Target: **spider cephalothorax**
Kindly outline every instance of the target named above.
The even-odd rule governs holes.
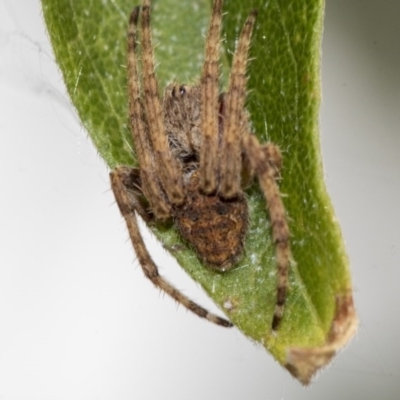
[[[202,261],[208,266],[223,271],[232,268],[243,253],[244,238],[247,230],[248,220],[247,203],[243,194],[239,192],[231,199],[225,199],[218,191],[218,186],[215,193],[205,194],[200,185],[199,159],[202,145],[201,106],[201,86],[173,85],[168,86],[165,91],[163,100],[164,124],[172,155],[179,163],[182,172],[185,195],[185,201],[181,204],[172,206],[171,213],[175,223],[181,235],[194,249]],[[220,101],[218,119],[218,134],[221,138],[224,129],[223,96],[220,96]]]
[[[159,96],[155,72],[150,27],[150,0],[143,0],[141,29],[143,91],[141,88],[136,51],[137,29],[140,7],[135,8],[131,15],[128,33],[128,59],[129,115],[132,133],[140,168],[118,167],[111,172],[112,187],[121,212],[126,221],[132,242],[145,275],[156,285],[193,312],[220,325],[231,326],[230,322],[209,312],[189,299],[159,275],[158,270],[146,248],[137,225],[136,212],[147,221],[171,219],[184,239],[196,252],[204,266],[221,271],[233,268],[242,255],[248,223],[247,201],[242,188],[248,185],[249,177],[257,176],[266,199],[275,243],[278,272],[277,298],[272,328],[276,330],[282,317],[286,294],[289,259],[289,233],[284,208],[275,179],[280,167],[281,159],[279,149],[271,143],[260,145],[256,137],[251,133],[248,115],[244,107],[246,92],[246,69],[251,37],[256,15],[255,10],[250,14],[242,30],[234,57],[227,93],[219,94],[219,48],[222,13],[222,0],[215,0],[206,45],[205,60],[200,84],[192,86],[172,84],[165,89],[163,100]]]

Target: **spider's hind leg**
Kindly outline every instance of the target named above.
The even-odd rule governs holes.
[[[136,211],[141,215],[147,214],[142,207],[137,196],[137,190],[135,181],[136,173],[131,168],[125,167],[118,167],[111,172],[110,175],[112,189],[121,213],[125,219],[132,244],[134,248],[140,264],[146,277],[150,279],[154,285],[165,292],[182,305],[200,317],[204,318],[220,326],[229,327],[233,326],[230,322],[216,315],[211,313],[191,300],[173,286],[159,274],[158,269],[147,250],[139,229],[136,215]]]
[[[147,224],[154,219],[154,215],[148,202],[143,194],[140,169],[136,168],[132,168],[124,166],[118,166],[110,173],[111,181],[113,185],[112,189],[116,198],[118,193],[117,203],[118,203],[122,216],[131,209],[136,211]],[[122,194],[121,192],[122,188],[125,188]],[[128,207],[128,211],[124,209]],[[114,183],[118,181],[118,184]]]
[[[253,135],[247,135],[242,139],[245,155],[254,174],[258,177],[259,183],[265,197],[270,217],[272,229],[272,235],[274,240],[277,268],[277,296],[272,323],[272,330],[277,330],[283,316],[284,307],[288,285],[288,277],[290,262],[290,234],[284,205],[277,185],[276,180],[281,164],[281,157],[279,148],[271,142],[261,146],[257,138]]]

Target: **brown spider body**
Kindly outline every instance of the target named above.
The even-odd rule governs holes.
[[[222,271],[228,270],[236,264],[243,253],[244,241],[248,225],[248,212],[246,199],[243,194],[232,200],[225,200],[217,195],[203,195],[200,190],[198,171],[192,174],[186,187],[187,196],[185,203],[174,211],[174,220],[177,228],[181,235],[195,250],[198,256],[206,266]]]
[[[244,241],[248,225],[248,214],[247,203],[244,195],[241,191],[232,199],[225,199],[218,194],[204,194],[200,187],[199,166],[199,160],[202,143],[201,120],[201,85],[192,86],[172,84],[168,86],[164,92],[163,104],[165,128],[170,148],[174,158],[179,161],[183,174],[184,191],[186,195],[183,204],[171,208],[171,213],[175,224],[182,237],[196,252],[198,256],[206,266],[222,271],[226,271],[235,265],[243,253]],[[219,108],[220,112],[218,125],[219,137],[223,136],[224,125],[223,104],[223,96],[220,96]]]
[[[248,115],[244,107],[246,92],[246,69],[251,37],[256,13],[252,12],[244,25],[233,60],[229,84],[226,94],[219,94],[219,47],[222,16],[222,0],[215,0],[206,45],[205,60],[200,84],[193,86],[171,84],[165,89],[164,97],[160,100],[155,70],[150,28],[150,0],[144,0],[142,8],[142,28],[141,32],[143,91],[141,87],[136,52],[137,27],[140,7],[135,8],[131,15],[128,33],[128,68],[129,120],[140,168],[118,167],[110,173],[112,188],[120,210],[126,221],[131,240],[144,273],[157,286],[194,313],[222,326],[233,326],[230,322],[211,313],[195,303],[175,288],[159,274],[158,269],[147,250],[138,228],[136,212],[148,222],[171,219],[184,239],[196,252],[203,264],[220,272],[233,268],[242,255],[248,224],[248,211],[246,198],[242,188],[247,186],[253,177],[257,176],[266,200],[271,220],[272,234],[275,242],[278,277],[276,305],[271,328],[276,330],[282,318],[287,286],[289,261],[289,232],[283,203],[275,180],[281,165],[281,157],[279,149],[271,143],[261,145],[251,132]]]

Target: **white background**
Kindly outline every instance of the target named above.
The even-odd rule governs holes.
[[[328,0],[323,48],[323,102],[321,118],[322,144],[327,184],[343,229],[351,259],[356,303],[361,322],[358,336],[315,381],[308,389],[303,388],[262,349],[245,338],[236,329],[226,330],[200,320],[161,294],[145,279],[134,257],[124,224],[109,189],[108,172],[82,128],[68,99],[47,38],[38,0],[0,0],[0,396],[0,400],[149,399],[256,399],[398,399],[400,391],[400,347],[399,343],[400,221],[400,46],[400,3],[396,0]],[[177,286],[214,311],[213,305],[162,251],[158,249],[156,259],[164,274],[174,280]]]

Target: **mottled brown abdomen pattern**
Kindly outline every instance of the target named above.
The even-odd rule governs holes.
[[[200,192],[198,175],[196,171],[191,177],[186,189],[187,197],[183,205],[174,210],[175,223],[181,235],[195,250],[199,258],[209,267],[222,271],[227,270],[234,266],[243,253],[244,241],[248,225],[248,212],[247,203],[244,194],[240,194],[237,198],[230,200],[225,200],[216,195],[205,195]]]

